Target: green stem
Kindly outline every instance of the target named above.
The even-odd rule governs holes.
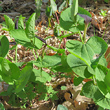
[[[44,49],[43,49],[41,58],[43,59],[45,51],[47,44],[45,44]]]
[[[14,57],[11,57],[8,53],[7,56],[13,61],[14,61],[13,58]]]
[[[83,42],[81,43],[84,43],[83,38],[80,31],[77,33],[79,33],[81,41]]]
[[[94,77],[93,75],[93,80],[95,86],[96,84],[95,75]]]
[[[48,18],[48,21],[49,25],[48,23],[49,27],[51,27],[51,21],[50,23],[51,17]]]
[[[35,48],[35,51],[39,60],[41,61],[41,58],[40,58],[38,53]]]
[[[88,26],[89,25],[85,23],[85,26],[83,38],[83,42],[85,43],[87,30]]]
[[[32,50],[35,60],[37,60],[34,50],[35,49]]]
[[[17,46],[16,44],[15,53],[15,61],[17,64]]]

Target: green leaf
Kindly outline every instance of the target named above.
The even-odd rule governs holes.
[[[57,110],[69,110],[64,106],[59,104],[57,108]]]
[[[27,96],[26,91],[22,90],[16,94],[19,98],[26,99]]]
[[[6,36],[2,35],[1,37],[0,35],[0,57],[5,57],[7,54],[9,50],[9,42]]]
[[[22,16],[22,15],[19,16],[18,25],[18,29],[24,29],[24,24],[23,20],[24,20]]]
[[[28,64],[21,70],[21,73],[18,79],[15,83],[15,92],[18,93],[24,88],[28,81],[30,77],[32,72],[32,67],[33,69],[32,65]]]
[[[104,2],[108,3],[110,1],[108,0],[104,0]]]
[[[91,64],[92,68],[93,68],[95,69],[100,59],[104,54],[106,51],[108,47],[107,43],[102,39],[96,36],[95,36],[93,37],[92,37],[88,40],[86,44],[84,44],[81,42],[73,40],[69,40],[66,44],[66,47],[69,52],[74,55],[78,58],[85,62],[86,64],[90,66]]]
[[[31,74],[30,81],[34,82],[38,82],[38,81],[43,83],[47,83],[46,82],[51,80],[51,76],[47,73],[44,71],[40,72],[42,71],[35,69],[33,69],[32,76]]]
[[[30,39],[35,37],[35,19],[36,13],[33,13],[29,18],[27,22],[26,23],[26,27],[25,32],[28,38]]]
[[[5,110],[4,106],[1,102],[0,105],[0,110]]]
[[[7,91],[4,91],[0,93],[0,96],[8,96],[13,94],[14,86],[13,85],[9,85]]]
[[[93,84],[93,81],[90,81],[85,84],[84,85],[82,89],[82,91],[83,95],[89,98],[92,98],[95,102],[100,101],[103,97],[104,99],[104,96],[99,90],[97,86]]]
[[[66,7],[66,1],[65,1],[60,5],[59,9],[59,13],[60,12]]]
[[[48,17],[52,16],[52,8],[49,6],[47,6],[46,9],[46,16],[48,16]]]
[[[103,108],[110,109],[110,98],[103,98],[97,102],[95,103],[97,104],[101,107]]]
[[[40,15],[42,3],[42,0],[35,0],[36,8],[35,12],[36,10],[36,19],[38,19]]]
[[[71,11],[71,7],[68,8],[61,13],[60,20],[60,26],[64,29],[68,31],[74,32],[78,32],[79,31],[84,30],[85,25],[84,20],[84,18],[83,18],[78,15],[76,15],[76,19],[74,22],[71,17],[72,16],[71,13],[72,15]],[[91,16],[91,14],[87,11],[84,9],[80,7],[78,7],[78,13],[80,14],[84,14],[89,16],[90,18]]]
[[[73,0],[73,4],[71,8],[71,18],[74,22],[76,20],[76,16],[78,12],[78,0]]]
[[[65,86],[61,86],[61,90],[66,90],[68,88]]]
[[[99,106],[98,110],[105,110],[105,109]]]
[[[5,20],[7,27],[9,30],[9,31],[14,29],[15,28],[15,24],[14,24],[13,20],[6,15],[4,15]]]
[[[61,65],[59,65],[54,68],[56,71],[65,72],[71,72],[72,70],[69,66],[67,62],[67,54],[66,56],[65,52],[63,52],[61,58]]]
[[[45,55],[42,61],[43,62],[39,61],[34,63],[34,65],[38,66],[39,67],[51,67],[61,64],[61,56],[57,55],[49,56]]]
[[[53,12],[54,14],[57,10],[57,6],[54,0],[50,0],[51,6]]]
[[[95,69],[95,76],[98,81],[104,81],[104,79],[108,71],[109,70],[105,67],[101,65],[97,65],[97,67]]]
[[[30,48],[36,48],[40,49],[42,46],[42,42],[37,38],[36,37],[30,40],[26,35],[25,31],[22,29],[18,29],[10,31],[10,33],[17,43],[19,43],[24,46]],[[33,43],[33,39],[35,39],[35,46]]]
[[[74,85],[77,86],[81,83],[83,83],[81,82],[85,79],[84,78],[80,77],[77,78],[76,76],[74,79]]]
[[[1,64],[2,68],[2,72],[0,73],[4,81],[9,84],[14,84],[14,80],[15,82],[18,78],[20,74],[20,71],[18,67],[13,63],[5,59],[2,61],[2,66]]]
[[[82,78],[89,78],[90,76],[92,76],[93,73],[92,72],[89,72],[90,69],[89,68],[90,68],[84,61],[76,57],[74,55],[70,54],[67,56],[67,62],[71,69],[72,68],[72,69],[77,75],[79,75],[80,77],[82,77]],[[91,70],[93,69],[91,68]],[[89,69],[89,70],[88,70]]]
[[[104,58],[104,54],[100,59],[98,64],[102,65],[103,66],[107,67],[107,62],[105,56]]]
[[[97,84],[100,91],[107,99],[106,95],[107,97],[108,94],[108,90],[106,84],[102,81],[98,81],[97,79]]]
[[[110,78],[109,80],[110,76],[110,69],[105,77],[104,81],[107,86],[110,87]]]

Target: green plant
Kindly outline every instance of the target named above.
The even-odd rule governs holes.
[[[9,97],[7,102],[11,105],[16,106],[21,106],[26,108],[26,103],[29,102],[31,106],[31,102],[33,98],[34,99],[37,96],[39,100],[46,100],[51,99],[52,101],[57,100],[57,91],[55,91],[53,87],[49,86],[46,86],[46,82],[50,82],[52,78],[52,76],[44,71],[43,72],[43,68],[47,68],[51,70],[52,71],[69,73],[70,72],[74,74],[72,75],[75,75],[74,83],[76,86],[81,83],[85,79],[90,79],[91,81],[85,83],[82,88],[81,95],[83,95],[89,98],[92,98],[96,104],[100,106],[100,108],[105,108],[110,109],[110,83],[109,79],[110,75],[110,71],[107,67],[107,63],[105,57],[104,59],[104,55],[108,47],[106,42],[104,40],[97,36],[93,36],[88,39],[88,41],[86,41],[86,36],[87,28],[89,25],[91,20],[91,16],[89,12],[88,12],[84,9],[80,7],[78,7],[78,0],[74,0],[72,5],[61,13],[60,20],[60,25],[63,29],[64,30],[73,32],[65,35],[58,36],[58,38],[62,39],[67,37],[76,33],[80,35],[81,41],[71,40],[67,41],[66,44],[66,50],[71,54],[67,55],[64,49],[56,48],[47,44],[45,40],[35,35],[35,18],[36,14],[34,13],[30,16],[26,23],[26,28],[24,28],[23,16],[20,16],[18,21],[16,25],[15,24],[9,17],[5,15],[5,19],[7,27],[8,32],[9,30],[10,36],[14,38],[16,42],[16,52],[15,54],[16,58],[14,63],[10,62],[9,60],[5,59],[6,54],[7,55],[9,48],[9,42],[6,37],[7,36],[1,36],[0,43],[0,72],[1,80],[6,82],[9,86],[7,90],[1,93],[0,94],[2,96],[7,96]],[[17,45],[20,44],[27,48],[34,50],[33,52],[35,59],[34,61],[24,62],[19,63],[17,59]],[[53,56],[49,56],[45,54],[45,48],[47,47],[51,49],[57,53]],[[44,45],[42,53],[42,55],[37,57],[36,59],[36,55],[38,55],[37,50],[40,49]],[[59,105],[57,109],[63,108],[64,110],[68,109],[61,105]],[[81,31],[84,30],[84,35],[82,36],[80,31]],[[19,69],[22,65],[25,66],[23,69]],[[33,66],[37,66],[39,68],[37,69],[33,68]]]
[[[104,2],[108,3],[110,1],[108,0],[104,0]]]
[[[101,12],[99,13],[101,16],[106,17],[107,15],[107,11],[105,9],[105,11],[101,9]]]
[[[0,104],[0,108],[1,110],[5,110],[4,106],[1,102]]]
[[[29,62],[22,62],[19,64],[16,57],[15,62],[16,63],[13,63],[9,61],[4,58],[7,54],[9,49],[9,42],[6,36],[1,36],[0,55],[1,53],[0,60],[0,72],[1,80],[6,82],[9,86],[7,90],[1,93],[0,94],[2,96],[8,96],[10,100],[6,101],[11,105],[16,106],[21,106],[25,107],[27,100],[31,105],[31,100],[35,98],[36,96],[36,94],[42,94],[39,98],[39,100],[44,99],[44,100],[48,100],[50,97],[52,100],[57,99],[56,94],[57,92],[53,90],[53,89],[51,86],[47,87],[45,85],[46,82],[51,80],[51,76],[47,73],[42,70],[43,67],[50,67],[51,65],[52,64],[46,65],[46,64],[49,58],[48,56],[44,56],[44,53],[42,53],[42,56],[37,59],[36,60],[36,55],[35,57],[35,61]],[[26,23],[26,28],[24,29],[23,17],[21,15],[18,20],[16,26],[17,29],[15,29],[15,23],[9,17],[5,15],[5,19],[7,27],[7,29],[12,37],[15,39],[16,43],[16,47],[19,43],[26,47],[26,48],[33,49],[37,52],[36,49],[40,49],[41,48],[43,44],[42,41],[47,46],[46,41],[37,36],[35,37],[35,14],[34,12],[30,17]],[[60,62],[60,57],[58,56],[53,56],[54,58],[54,62],[56,58],[56,62],[52,65],[55,65]],[[33,66],[33,65],[37,65],[40,69],[38,70],[34,69]],[[25,66],[21,71],[18,67],[18,66],[20,67],[25,64]],[[17,49],[16,49],[15,56],[18,56],[17,55]],[[43,87],[40,91],[41,84]],[[33,52],[34,56],[35,54],[38,54]],[[35,87],[38,90],[34,90]],[[45,51],[45,48],[44,49]],[[36,86],[37,85],[39,86]]]
[[[73,4],[74,7],[66,9],[61,15],[61,17],[60,21],[61,25],[64,29],[69,30],[73,32],[78,32],[84,28],[84,23],[85,25],[85,30],[83,38],[81,35],[82,42],[78,41],[71,40],[66,43],[66,48],[70,53],[67,57],[67,63],[69,66],[78,76],[77,78],[81,79],[82,80],[74,80],[78,82],[79,81],[79,85],[81,83],[83,79],[88,78],[92,80],[83,85],[82,92],[81,90],[81,95],[83,95],[89,98],[92,98],[96,104],[104,108],[110,109],[109,103],[110,100],[109,95],[110,97],[109,78],[109,70],[107,67],[106,59],[104,58],[104,54],[106,51],[108,47],[106,42],[97,36],[91,36],[93,37],[89,38],[87,42],[85,42],[85,33],[87,29],[87,24],[91,21],[84,15],[82,16],[82,14],[86,14],[90,15],[85,11],[86,10],[80,11],[83,8],[79,8],[77,4],[78,4],[77,0],[74,0],[75,7]],[[78,19],[79,15],[77,13],[80,13],[81,15],[80,16],[84,18],[86,20],[84,20],[81,18]],[[63,15],[67,15],[68,13],[68,17]],[[75,11],[72,11],[73,10]],[[79,20],[81,21],[78,21]]]

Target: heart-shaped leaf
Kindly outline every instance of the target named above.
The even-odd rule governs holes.
[[[74,32],[78,32],[79,31],[84,30],[85,25],[84,20],[84,18],[80,17],[82,16],[76,15],[76,19],[74,22],[71,17],[72,16],[71,13],[72,15],[71,11],[71,7],[70,7],[68,8],[61,13],[60,22],[60,26],[64,29],[68,31]],[[79,14],[83,14],[88,16],[91,17],[91,14],[87,11],[84,9],[80,7],[78,7],[78,12]]]
[[[78,58],[71,54],[69,54],[67,58],[67,62],[71,69],[78,75],[83,78],[88,78],[92,76],[93,73],[94,75],[94,72],[91,67],[90,67],[82,60]]]
[[[102,39],[96,36],[95,36],[93,37],[92,37],[88,40],[86,44],[83,44],[82,42],[71,40],[66,43],[66,47],[69,52],[77,57],[83,61],[88,65],[95,69],[100,59],[104,54],[106,51],[108,46],[106,42]]]

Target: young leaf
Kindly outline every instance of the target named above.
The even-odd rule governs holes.
[[[71,8],[71,18],[74,22],[76,20],[76,16],[78,12],[78,0],[73,0],[73,4]]]
[[[47,6],[46,9],[46,16],[48,16],[48,17],[52,16],[52,8],[49,6]]]
[[[26,23],[26,27],[25,32],[28,38],[31,39],[35,37],[35,19],[36,13],[33,13],[29,18],[27,22]]]
[[[14,24],[13,20],[6,15],[4,15],[5,21],[7,26],[9,30],[9,31],[14,29],[15,28],[15,24]]]
[[[24,88],[28,81],[32,72],[32,65],[27,64],[21,71],[21,73],[18,79],[15,83],[15,92],[18,93]]]
[[[22,16],[22,15],[19,16],[18,25],[18,29],[24,29],[24,24],[23,20],[24,20]]]
[[[6,36],[2,35],[1,37],[0,35],[0,57],[5,57],[7,54],[9,50],[9,42]]]
[[[57,6],[54,0],[50,0],[51,6],[53,12],[54,14],[57,10]]]
[[[59,13],[60,12],[66,7],[66,1],[65,1],[60,5],[59,9]]]
[[[42,0],[35,0],[36,8],[36,18],[37,20],[40,15],[41,8],[42,4]]]

